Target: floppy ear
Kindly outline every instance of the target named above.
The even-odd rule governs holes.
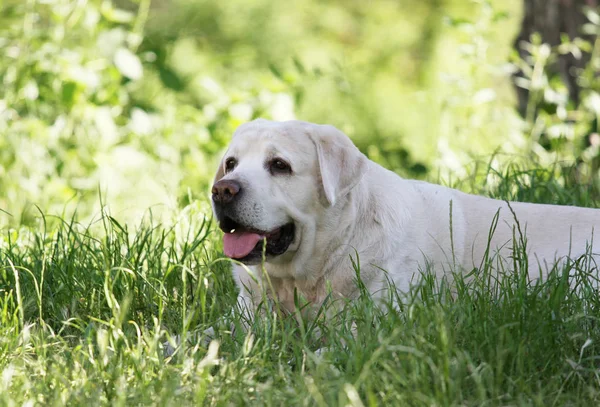
[[[352,142],[349,137],[333,126],[327,125],[317,125],[309,133],[316,147],[317,154],[322,186],[324,194],[329,206],[333,206],[336,202],[347,194],[359,183],[366,172],[368,160],[358,149]]]

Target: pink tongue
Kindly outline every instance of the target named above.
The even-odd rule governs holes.
[[[223,239],[224,252],[226,256],[236,259],[242,258],[248,255],[256,245],[264,236],[255,233],[247,232],[236,232],[232,233],[225,233]]]

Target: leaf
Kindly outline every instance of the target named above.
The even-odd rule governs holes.
[[[100,10],[103,16],[109,21],[116,23],[128,23],[134,21],[135,15],[131,12],[113,7],[110,2],[103,2]]]
[[[119,48],[115,54],[114,61],[115,65],[122,75],[132,80],[136,80],[140,79],[143,75],[143,67],[138,57],[126,48]]]
[[[269,69],[273,74],[273,75],[279,79],[283,80],[283,75],[281,72],[274,64],[270,63],[269,65]]]
[[[588,35],[594,35],[598,33],[598,26],[590,23],[587,23],[583,25],[581,29],[582,33]]]
[[[586,105],[597,115],[600,115],[600,95],[597,93],[592,91],[588,96],[585,101]]]
[[[306,71],[303,65],[300,60],[296,57],[293,57],[292,59],[295,66],[298,71],[299,72],[303,74]]]
[[[456,18],[448,16],[445,16],[443,20],[444,23],[452,27],[470,26],[473,25],[472,21],[468,19],[464,18]]]
[[[62,103],[66,105],[69,109],[73,106],[75,98],[75,94],[77,89],[77,84],[71,81],[63,83],[61,94]]]
[[[159,76],[162,82],[165,86],[169,88],[177,91],[181,91],[185,88],[185,84],[179,77],[172,69],[165,67],[161,67],[163,68],[159,68]]]
[[[480,104],[487,103],[493,101],[496,97],[496,92],[491,88],[483,88],[485,89],[481,89],[474,94],[473,99],[474,104]]]
[[[24,97],[28,99],[33,101],[37,99],[39,95],[39,90],[35,80],[31,80],[24,86],[23,91],[23,93]]]
[[[492,21],[497,22],[508,19],[510,16],[508,12],[506,11],[500,11],[494,13]]]
[[[600,25],[600,16],[594,9],[590,8],[585,8],[584,12],[586,16],[591,23],[595,25]]]

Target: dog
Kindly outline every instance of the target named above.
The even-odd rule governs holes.
[[[416,275],[427,266],[439,278],[449,271],[466,273],[480,266],[484,258],[494,255],[509,259],[512,253],[514,237],[519,235],[527,244],[529,278],[534,279],[543,276],[556,264],[587,255],[592,263],[600,260],[599,252],[593,252],[592,242],[600,227],[600,210],[568,206],[500,201],[425,182],[404,179],[367,158],[344,133],[332,126],[298,121],[277,122],[258,119],[242,125],[236,130],[217,171],[211,191],[214,214],[223,232],[223,249],[226,256],[235,260],[233,274],[239,288],[238,305],[250,311],[266,297],[276,299],[286,312],[294,313],[296,308],[295,296],[301,296],[313,310],[321,306],[328,295],[351,299],[359,294],[351,257],[360,258],[360,276],[364,285],[375,298],[383,298],[391,281],[397,290],[409,291]]]

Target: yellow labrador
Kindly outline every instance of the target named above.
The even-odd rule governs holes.
[[[234,266],[234,274],[240,289],[239,301],[241,306],[253,308],[264,293],[276,297],[287,310],[294,310],[294,289],[312,304],[319,306],[328,294],[328,285],[334,294],[348,298],[356,296],[355,276],[349,256],[358,253],[361,265],[361,277],[368,290],[377,297],[384,291],[388,277],[399,290],[408,290],[414,277],[427,262],[438,275],[450,270],[471,270],[479,265],[487,252],[505,257],[509,266],[516,219],[527,242],[530,278],[537,278],[556,262],[584,255],[600,229],[600,210],[564,206],[508,202],[468,194],[438,185],[405,179],[371,161],[359,151],[347,136],[332,126],[297,121],[275,122],[259,119],[238,127],[218,169],[212,191],[213,208],[220,227],[224,232],[223,243],[225,255],[249,266]],[[499,220],[488,246],[488,235],[496,213]],[[263,250],[266,261],[264,265],[268,278],[261,273]],[[600,258],[596,250],[589,258],[597,262]],[[256,276],[256,281],[249,275],[248,270]]]

